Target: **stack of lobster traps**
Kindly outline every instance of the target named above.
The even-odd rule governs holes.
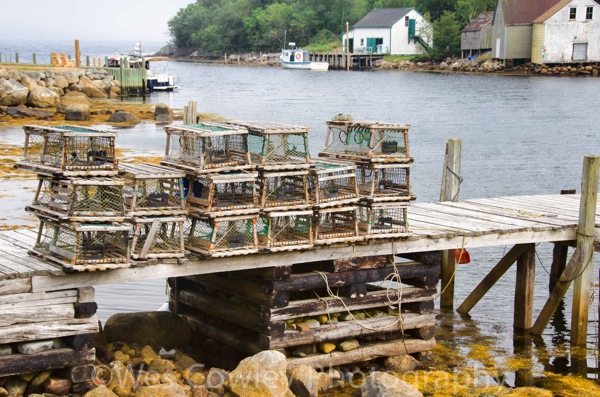
[[[325,148],[318,154],[322,158],[351,161],[356,164],[356,181],[360,202],[358,209],[358,226],[360,235],[365,239],[386,238],[397,238],[409,235],[407,212],[409,202],[414,199],[410,185],[410,168],[414,160],[410,157],[408,139],[409,125],[401,124],[345,121],[327,121],[328,128]]]
[[[32,204],[26,207],[27,211],[36,215],[40,221],[37,239],[32,253],[61,265],[68,271],[102,270],[129,267],[128,241],[131,225],[127,223],[123,200],[124,181],[120,178],[115,150],[116,133],[83,127],[65,125],[56,127],[24,126],[25,142],[23,159],[16,164],[16,168],[38,173],[38,187]]]

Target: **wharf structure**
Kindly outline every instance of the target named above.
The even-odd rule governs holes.
[[[102,137],[93,131],[71,131],[67,129],[29,129],[31,137],[54,137],[41,143],[33,139],[21,167],[39,172],[40,190],[52,190],[53,207],[37,197],[31,210],[40,217],[40,230],[20,229],[0,232],[0,346],[5,353],[0,358],[0,377],[68,367],[74,391],[88,388],[93,371],[94,335],[98,330],[93,286],[154,279],[167,279],[170,287],[170,310],[185,317],[198,335],[216,340],[245,356],[269,349],[285,350],[290,368],[304,363],[319,368],[371,360],[381,357],[428,352],[435,347],[435,318],[432,311],[441,273],[441,306],[453,307],[454,251],[477,247],[514,245],[458,309],[466,314],[516,261],[514,328],[541,334],[568,286],[575,281],[571,344],[586,346],[591,255],[598,231],[597,192],[600,157],[585,157],[581,195],[503,197],[455,202],[460,163],[455,154],[456,141],[449,144],[444,202],[407,205],[413,197],[409,185],[408,126],[339,122],[329,122],[329,138],[320,161],[308,157],[307,130],[262,123],[201,124],[170,128],[163,167],[133,166],[117,167],[112,139],[101,150],[84,145]],[[536,242],[555,242],[555,285],[551,296],[535,324],[532,316]],[[75,203],[94,201],[79,191],[92,183],[113,203],[115,213],[72,213]],[[24,355],[22,343],[60,339],[60,348]],[[62,152],[52,170],[38,165],[36,149]],[[356,163],[343,163],[337,146],[344,142],[354,147],[344,147]],[[393,142],[387,138],[374,145],[381,130],[399,134]],[[351,349],[342,349],[338,344],[350,338],[360,342]],[[123,254],[122,233],[135,230]],[[68,147],[71,139],[82,144],[76,157]],[[75,157],[95,171],[72,167]],[[566,263],[567,246],[576,245],[574,256]],[[374,182],[371,176],[385,173],[385,183]],[[333,342],[335,351],[323,348],[323,342]],[[242,144],[250,136],[254,150]],[[182,201],[186,195],[193,198],[185,207]],[[326,201],[335,195],[338,206]],[[60,236],[73,238],[62,244]]]

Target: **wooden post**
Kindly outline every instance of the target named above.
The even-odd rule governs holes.
[[[80,48],[79,39],[74,41],[75,60],[75,65],[78,69],[79,68],[81,67]]]
[[[457,201],[459,193],[461,179],[460,175],[461,153],[461,146],[462,140],[455,138],[448,141],[446,149],[446,158],[444,166],[444,179],[442,182],[442,188],[440,201]],[[443,309],[452,309],[454,305],[454,278],[456,267],[454,250],[442,251],[441,287],[442,293],[440,299],[440,307]]]
[[[86,66],[89,67],[90,65],[90,59],[89,55],[86,55]]]
[[[541,335],[556,310],[560,304],[572,281],[577,280],[574,290],[574,296],[571,329],[571,346],[585,346],[587,335],[587,324],[590,274],[592,270],[593,245],[595,238],[595,221],[598,187],[598,180],[600,165],[600,156],[585,156],[582,175],[582,185],[576,248],[564,271],[539,315],[530,332],[535,335]]]
[[[349,24],[347,20],[346,25],[346,70],[349,71],[350,69],[350,58],[349,39]]]
[[[515,289],[514,312],[514,328],[522,330],[527,330],[531,328],[532,324],[532,318],[534,294],[535,270],[535,244],[527,244],[527,248],[523,254],[517,259],[517,271]]]
[[[34,53],[32,54],[33,64],[34,64],[38,63],[36,61],[36,54]]]
[[[553,260],[549,277],[549,291],[551,292],[556,284],[557,281],[564,270],[566,266],[568,253],[568,245],[563,243],[555,243],[553,250]],[[575,194],[577,190],[561,190],[560,193],[561,195],[570,194]]]
[[[17,53],[15,53],[15,63],[17,63],[18,65],[19,61],[19,54]]]

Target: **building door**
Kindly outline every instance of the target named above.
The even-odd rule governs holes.
[[[377,39],[378,38],[367,38],[365,52],[370,53],[374,53],[376,49]]]
[[[574,43],[573,46],[573,60],[576,61],[583,61],[587,60],[588,43]]]

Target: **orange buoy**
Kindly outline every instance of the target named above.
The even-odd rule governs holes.
[[[461,249],[455,249],[455,255],[456,263],[459,264],[467,264],[471,261],[469,252],[465,249],[463,248]]]

